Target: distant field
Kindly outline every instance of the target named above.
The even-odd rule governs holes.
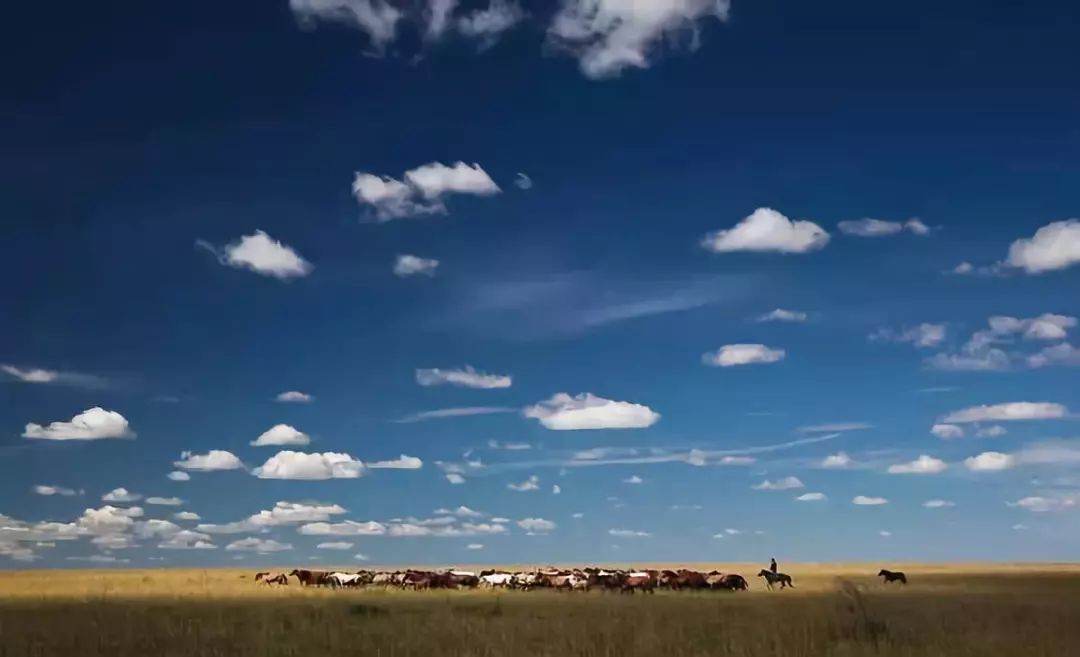
[[[752,581],[750,592],[659,592],[654,596],[589,593],[458,591],[409,592],[305,590],[295,585],[272,589],[253,584],[251,571],[211,570],[24,571],[0,573],[0,657],[49,656],[80,657],[179,656],[219,657],[358,655],[406,657],[535,655],[604,657],[720,655],[793,657],[800,656],[1063,656],[1080,654],[1080,565],[899,565],[912,579],[909,587],[885,586],[874,577],[877,565],[781,564],[795,579],[796,590],[767,592],[753,575],[760,565],[688,564],[696,568],[739,572]]]

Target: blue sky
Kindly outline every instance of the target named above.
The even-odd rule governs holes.
[[[751,560],[1073,559],[1080,544],[1080,326],[1080,149],[1077,8],[1069,3],[793,2],[620,1],[372,3],[368,0],[280,0],[140,7],[106,15],[95,5],[19,6],[8,22],[11,69],[3,100],[0,333],[0,567],[203,565]]]

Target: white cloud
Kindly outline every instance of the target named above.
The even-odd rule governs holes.
[[[1067,268],[1080,262],[1080,219],[1071,219],[1063,221],[1053,222],[1038,229],[1031,238],[1019,239],[1011,244],[1006,261],[1007,265],[1022,269],[1032,275]]]
[[[371,40],[373,48],[380,53],[396,36],[398,22],[404,18],[404,13],[388,0],[289,0],[289,6],[299,23],[304,27],[312,28],[320,21],[339,24],[365,32]]]
[[[983,405],[971,407],[952,412],[943,418],[944,423],[971,423],[976,422],[1034,420],[1063,418],[1068,415],[1068,409],[1061,404],[1048,402],[1012,402],[992,405]]]
[[[528,190],[533,187],[533,181],[529,176],[520,172],[516,174],[514,183],[519,189]]]
[[[964,261],[955,266],[951,273],[962,275],[970,274],[974,272],[975,268],[970,262]]]
[[[201,519],[200,515],[194,512],[188,511],[182,511],[174,514],[173,517],[178,520],[191,521],[197,521]]]
[[[296,277],[302,277],[310,274],[314,267],[300,256],[294,249],[272,238],[265,231],[257,230],[253,234],[242,236],[238,241],[225,245],[220,252],[214,246],[204,242],[198,242],[199,245],[215,254],[222,264],[239,269],[247,269],[256,273],[284,280]]]
[[[519,483],[511,483],[507,484],[507,488],[514,491],[520,492],[535,491],[539,489],[539,477],[532,475],[526,481]]]
[[[97,376],[73,372],[66,372],[33,367],[27,368],[20,367],[9,364],[0,364],[0,371],[4,372],[20,382],[36,384],[64,384],[74,386],[90,388],[99,388],[106,387],[109,383],[104,379]]]
[[[873,341],[884,341],[902,343],[910,343],[918,347],[934,347],[940,345],[946,338],[947,329],[944,324],[923,323],[912,327],[906,327],[899,331],[887,328],[880,328],[868,337]]]
[[[550,532],[558,527],[555,522],[541,518],[533,518],[529,517],[518,521],[517,525],[521,528],[529,532],[539,533],[542,532]]]
[[[93,407],[77,415],[69,422],[53,422],[46,426],[33,423],[26,424],[23,437],[31,439],[60,440],[89,440],[119,438],[132,438],[136,435],[130,430],[128,421],[118,412],[105,410],[99,407]]]
[[[753,464],[757,461],[754,457],[746,456],[723,456],[716,462],[721,465],[740,466]],[[689,457],[687,462],[693,465],[697,465],[697,463],[692,463]],[[700,464],[704,465],[704,459]],[[695,452],[691,449],[691,453]]]
[[[32,489],[35,494],[46,496],[58,495],[61,496],[73,496],[77,494],[77,491],[67,488],[57,486],[35,485]]]
[[[209,535],[189,530],[180,530],[164,541],[157,546],[162,549],[174,549],[178,550],[199,549],[216,549],[216,546],[212,543]]]
[[[881,530],[883,531],[879,531],[879,535],[887,538],[892,536],[892,532],[885,530]]]
[[[351,542],[338,541],[336,542],[325,542],[319,543],[316,547],[316,549],[332,550],[350,550],[355,544]]]
[[[521,451],[530,450],[534,447],[530,443],[520,442],[501,442],[493,439],[488,441],[487,446],[492,449],[502,449],[512,451]]]
[[[464,484],[466,480],[461,474],[457,473],[446,473],[445,477],[448,482],[455,485],[459,485]]]
[[[479,40],[482,47],[491,46],[499,35],[515,26],[525,18],[525,12],[517,3],[504,0],[490,0],[490,4],[485,8],[479,9],[459,18],[456,25],[461,35]]]
[[[103,501],[117,503],[128,503],[137,501],[143,497],[139,494],[133,493],[122,487],[113,490],[105,494],[101,498]]]
[[[882,497],[878,497],[860,495],[853,497],[852,504],[859,505],[874,506],[887,504],[888,500]]]
[[[370,559],[371,558],[366,555],[361,553],[353,554],[353,558],[358,561],[369,561]]]
[[[836,469],[845,468],[852,463],[852,459],[844,452],[839,452],[836,454],[830,455],[824,458],[821,463],[821,468]]]
[[[1080,442],[1054,440],[1052,441],[1042,441],[1026,445],[1015,455],[1017,463],[1033,465],[1056,465],[1060,466],[1075,465],[1080,465]],[[1080,486],[1080,481],[1067,480],[1066,486]]]
[[[945,424],[939,423],[933,425],[930,430],[931,433],[941,439],[954,439],[964,437],[964,431],[962,427],[952,424]]]
[[[965,459],[964,464],[969,470],[986,472],[995,471],[1000,471],[1011,468],[1015,463],[1015,459],[1012,455],[991,451],[981,453],[976,456]]]
[[[1036,368],[1051,366],[1080,366],[1080,349],[1068,343],[1061,343],[1059,344],[1047,347],[1038,352],[1027,357],[1026,361],[1029,367]]]
[[[358,478],[364,474],[365,466],[362,462],[345,453],[306,453],[284,450],[271,457],[261,466],[251,472],[260,479],[283,479],[318,480],[336,478]]]
[[[306,445],[310,443],[310,437],[306,434],[289,425],[283,424],[277,424],[263,433],[254,441],[250,443],[253,446]]]
[[[911,462],[902,464],[896,464],[888,467],[888,474],[936,474],[944,471],[948,467],[945,462],[939,459],[923,454]]]
[[[181,527],[167,520],[155,519],[149,519],[149,520],[138,522],[134,530],[136,535],[142,538],[167,538],[176,534],[183,530]]]
[[[304,535],[328,535],[351,536],[378,536],[387,534],[387,527],[381,523],[373,521],[359,522],[347,520],[339,523],[316,522],[302,525],[298,531]]]
[[[167,476],[168,479],[175,481],[190,481],[190,476],[187,472],[179,471],[171,471]]]
[[[681,42],[696,46],[702,24],[712,18],[722,22],[729,18],[730,0],[655,0],[645,3],[620,0],[563,0],[560,9],[547,29],[549,41],[557,48],[568,51],[578,58],[581,70],[586,76],[594,79],[615,77],[628,68],[647,68],[650,63],[650,54],[664,44],[674,46]]]
[[[627,484],[641,484],[645,481],[637,475],[633,475],[621,481]]]
[[[138,547],[138,545],[131,536],[124,534],[105,534],[107,535],[97,536],[89,542],[99,549],[104,551],[128,549]]]
[[[612,536],[619,537],[652,537],[651,533],[643,531],[620,529],[609,529],[608,533]]]
[[[1006,503],[1011,507],[1021,508],[1029,511],[1041,513],[1066,508],[1071,508],[1077,506],[1078,502],[1077,498],[1067,497],[1057,497],[1051,498],[1039,496],[1029,496],[1013,502]]]
[[[795,498],[797,501],[808,502],[824,501],[828,498],[825,494],[818,492],[809,492],[799,496]]]
[[[440,263],[438,259],[430,259],[408,254],[397,255],[393,268],[393,273],[399,277],[406,277],[420,275],[429,276],[434,276],[436,270]]]
[[[87,508],[76,521],[78,528],[90,534],[99,535],[117,533],[124,533],[135,526],[135,518],[143,517],[143,511],[140,507],[120,508],[109,505],[97,509]]]
[[[279,394],[275,397],[275,401],[286,403],[309,403],[314,400],[313,396],[303,392],[297,391],[287,391]]]
[[[978,428],[976,432],[976,437],[999,437],[1007,434],[1007,430],[1002,425],[990,425],[992,426]]]
[[[753,486],[753,490],[774,491],[778,491],[802,488],[806,487],[799,478],[794,476],[789,476],[773,481],[766,479],[760,484]]]
[[[185,470],[207,471],[231,470],[244,468],[242,462],[231,452],[223,450],[211,450],[205,454],[197,454],[187,451],[181,453],[181,460],[173,463],[174,466]]]
[[[916,235],[923,236],[929,235],[930,229],[917,217],[904,222],[865,218],[860,220],[842,221],[838,223],[839,230],[846,234],[861,237],[880,237],[894,235],[906,230]]]
[[[758,317],[756,321],[761,322],[805,322],[809,316],[806,312],[778,308]]]
[[[399,458],[391,460],[382,461],[378,461],[366,464],[366,467],[372,469],[420,469],[423,465],[423,461],[417,457],[401,454]]]
[[[556,430],[618,429],[644,428],[650,427],[660,419],[660,415],[645,405],[628,402],[610,400],[587,393],[572,396],[566,393],[558,393],[549,399],[525,408],[523,412],[526,417],[536,419],[547,429]]]
[[[101,564],[108,563],[129,563],[130,559],[120,558],[110,555],[92,555],[83,557],[77,556],[65,557],[66,560],[73,561],[81,561],[89,563]]]
[[[462,369],[456,369],[444,370],[436,368],[416,370],[416,381],[422,386],[430,386],[448,384],[465,387],[483,389],[492,389],[509,388],[512,384],[512,377],[508,375],[498,375],[479,372],[470,366],[466,366]]]
[[[552,493],[553,495],[557,495],[561,494],[562,490],[560,485],[556,484],[555,483],[552,487]]]
[[[467,549],[472,550],[480,550],[484,548],[484,544],[475,543],[471,543],[466,546]]]
[[[944,508],[951,507],[955,506],[955,503],[951,501],[938,499],[932,499],[924,502],[922,506],[926,508]]]
[[[806,425],[798,427],[797,431],[801,433],[836,433],[874,428],[872,424],[861,422],[834,422],[814,425]]]
[[[447,212],[442,197],[451,194],[463,194],[479,196],[489,196],[502,191],[478,164],[471,165],[458,161],[452,167],[435,162],[407,171],[404,175],[404,181],[362,172],[356,174],[353,185],[353,193],[360,203],[373,209],[379,221],[388,221],[396,218]]]
[[[286,544],[270,539],[261,539],[254,537],[249,537],[228,543],[225,548],[226,551],[251,551],[262,554],[275,552],[292,550],[292,544]]]
[[[183,500],[177,497],[149,497],[145,500],[147,504],[153,505],[176,506],[183,504]]]
[[[412,423],[432,419],[437,419],[455,417],[468,417],[482,415],[516,412],[519,409],[508,407],[459,407],[457,408],[449,408],[420,412],[407,416],[395,421],[398,423]]]
[[[702,361],[707,365],[721,367],[728,367],[757,364],[773,363],[783,359],[787,353],[782,349],[774,349],[761,344],[731,344],[722,346],[718,351],[703,354]]]
[[[441,516],[454,515],[465,518],[479,518],[484,516],[485,514],[463,505],[453,509],[441,508],[434,511],[435,514]]]
[[[822,228],[813,222],[802,220],[791,221],[782,214],[769,208],[760,208],[730,229],[715,231],[706,235],[701,244],[708,250],[719,253],[738,251],[768,251],[784,253],[804,253],[824,248],[829,240],[829,234]]]

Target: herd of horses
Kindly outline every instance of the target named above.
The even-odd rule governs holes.
[[[653,593],[658,589],[675,590],[703,590],[744,591],[749,589],[749,583],[741,575],[716,571],[611,569],[590,567],[579,569],[546,569],[513,572],[494,570],[474,571],[456,570],[433,571],[417,570],[380,571],[364,570],[353,572],[335,571],[293,570],[288,573],[258,572],[254,581],[269,585],[288,585],[292,576],[302,586],[340,588],[393,587],[408,590],[497,588],[526,591],[537,589],[549,589],[559,591],[588,591],[594,589],[627,593]],[[758,574],[764,581],[767,589],[772,590],[778,583],[780,588],[794,588],[791,576],[763,569]],[[905,573],[882,569],[878,574],[887,583],[896,581],[907,585]]]

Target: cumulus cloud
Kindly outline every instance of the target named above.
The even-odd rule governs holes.
[[[731,344],[723,346],[715,352],[704,353],[701,360],[707,365],[719,367],[728,367],[757,364],[773,363],[783,359],[786,355],[784,349],[773,349],[761,344]]]
[[[623,483],[636,485],[641,484],[645,481],[637,475],[633,475],[625,479],[623,479]]]
[[[653,535],[648,532],[637,530],[615,529],[609,529],[609,535],[622,538],[643,537],[650,537]]]
[[[276,552],[292,550],[292,544],[286,544],[270,539],[262,539],[255,537],[249,537],[234,541],[225,546],[225,550],[230,551],[251,551],[262,554]]]
[[[1010,402],[1001,404],[975,406],[955,411],[945,416],[941,422],[957,424],[994,421],[1009,421],[1055,419],[1067,417],[1069,410],[1061,404],[1048,402]]]
[[[923,236],[929,235],[931,229],[916,217],[904,222],[883,220],[868,218],[857,220],[840,221],[837,226],[841,232],[850,235],[861,237],[881,237],[895,235],[906,230],[916,235]]]
[[[548,40],[556,48],[577,56],[582,73],[591,78],[606,78],[618,76],[626,68],[647,68],[650,64],[650,55],[662,45],[676,45],[682,42],[696,47],[702,25],[712,20],[727,21],[730,8],[730,0],[656,0],[646,3],[625,2],[618,0],[564,0],[548,28]]]
[[[484,548],[484,544],[475,543],[471,543],[466,546],[467,549],[472,550],[480,550]]]
[[[444,197],[453,194],[481,196],[491,196],[502,191],[478,164],[470,165],[460,161],[450,166],[434,162],[405,172],[403,180],[361,172],[354,175],[353,192],[359,203],[372,209],[381,222],[405,217],[446,212]]]
[[[314,400],[314,396],[298,391],[288,391],[278,394],[275,398],[276,401],[286,403],[309,403]]]
[[[87,508],[75,523],[79,529],[94,535],[100,535],[118,533],[124,533],[133,528],[135,524],[135,518],[143,517],[143,511],[141,507],[120,508],[109,505],[97,509]]]
[[[406,254],[397,255],[393,268],[393,273],[399,277],[407,277],[419,275],[429,276],[434,276],[440,261],[436,259],[423,258],[418,256]]]
[[[507,488],[514,491],[521,492],[535,491],[539,489],[539,476],[533,475],[526,480],[520,483],[511,483],[507,484]]]
[[[107,534],[90,539],[91,544],[103,551],[129,549],[139,546],[131,536],[124,534]]]
[[[930,432],[939,438],[944,439],[954,439],[964,437],[964,432],[963,428],[957,425],[939,423],[932,426]]]
[[[389,0],[289,0],[290,9],[302,26],[313,28],[320,22],[336,23],[362,31],[368,35],[375,50],[379,52],[396,37],[398,21],[402,20],[405,14]]]
[[[416,369],[416,381],[422,386],[430,386],[448,384],[465,387],[483,389],[492,389],[509,388],[512,384],[512,377],[508,375],[498,375],[479,372],[470,366],[466,366],[462,369],[443,370],[438,368]]]
[[[553,531],[557,526],[555,522],[541,518],[536,518],[530,517],[518,521],[517,525],[528,532],[540,533]]]
[[[32,489],[35,494],[46,496],[51,496],[55,495],[64,496],[73,496],[77,494],[76,490],[57,486],[39,485],[35,485]]]
[[[809,492],[801,495],[795,498],[797,501],[808,502],[824,501],[828,498],[825,494],[818,492]]]
[[[310,437],[306,434],[289,425],[283,424],[277,424],[263,433],[254,441],[249,444],[256,446],[304,445],[310,444]]]
[[[463,505],[453,509],[441,508],[434,511],[435,514],[441,516],[455,515],[460,517],[469,518],[479,518],[484,516],[486,514]]]
[[[323,542],[316,545],[316,549],[331,550],[350,550],[354,545],[354,543],[342,541],[335,541],[333,542]]]
[[[128,503],[137,501],[143,497],[139,494],[131,492],[121,486],[103,495],[101,499],[106,502],[121,503]]]
[[[166,540],[160,543],[158,547],[162,549],[189,550],[216,549],[216,546],[212,543],[209,535],[202,533],[189,530],[182,530],[173,534]]]
[[[223,450],[211,450],[205,454],[197,454],[187,451],[181,453],[181,460],[174,462],[174,466],[185,470],[206,471],[235,470],[243,468],[242,462],[231,452]],[[173,479],[182,480],[175,477],[169,477]]]
[[[383,524],[375,521],[359,522],[346,520],[338,523],[317,522],[305,524],[298,529],[299,533],[306,535],[330,535],[353,536],[379,536],[387,534],[387,527]]]
[[[138,537],[147,539],[152,538],[165,538],[170,537],[182,531],[181,527],[169,521],[160,519],[151,519],[138,522],[135,527],[134,532]]]
[[[659,421],[661,415],[644,405],[629,402],[609,400],[589,393],[584,393],[573,396],[566,393],[558,393],[549,399],[525,408],[523,413],[526,418],[537,419],[546,429],[559,430],[617,429],[647,428]]]
[[[88,440],[126,438],[132,438],[136,435],[130,430],[128,421],[118,412],[106,410],[100,407],[93,407],[75,416],[70,422],[57,421],[44,426],[34,423],[27,423],[22,437],[30,439],[59,440]]]
[[[0,370],[20,382],[35,384],[53,384],[92,388],[99,388],[106,387],[108,382],[101,377],[74,372],[66,372],[33,367],[20,367],[9,364],[0,364]]]
[[[989,472],[1006,470],[1012,467],[1015,463],[1015,459],[1012,455],[991,451],[987,451],[970,458],[965,459],[964,464],[970,470],[978,472]]]
[[[145,500],[147,504],[153,505],[176,506],[183,504],[183,500],[177,497],[149,497]]]
[[[455,473],[451,472],[445,474],[445,477],[448,482],[455,485],[459,485],[464,484],[466,480],[460,473]]]
[[[179,471],[171,471],[167,476],[168,479],[175,481],[190,481],[190,476],[187,472]]]
[[[1014,507],[1040,513],[1075,507],[1079,504],[1077,498],[1069,497],[1055,497],[1029,496],[1016,501],[1007,503],[1009,507]]]
[[[805,322],[808,317],[807,313],[800,311],[777,308],[758,317],[755,321],[762,322]]]
[[[719,253],[738,251],[767,251],[785,253],[804,253],[824,248],[829,240],[829,234],[817,224],[804,220],[792,221],[782,214],[770,208],[760,208],[730,229],[715,231],[706,235],[701,244],[708,250]]]
[[[178,520],[191,521],[197,521],[201,519],[200,515],[194,512],[188,511],[182,511],[174,514],[173,517]]]
[[[844,452],[837,452],[839,453],[827,456],[821,461],[821,468],[838,469],[848,467],[852,462],[851,458]]]
[[[379,461],[366,464],[366,467],[372,469],[420,469],[423,465],[423,461],[417,457],[401,454],[399,458],[391,460]]]
[[[243,236],[237,241],[226,245],[220,249],[205,241],[198,241],[198,245],[214,254],[222,264],[239,269],[246,269],[259,274],[285,280],[290,278],[303,277],[311,273],[314,267],[300,256],[294,249],[272,238],[265,231],[257,230],[252,234]]]
[[[946,339],[946,328],[945,324],[922,323],[916,326],[903,328],[899,331],[887,328],[880,328],[869,336],[871,341],[884,341],[902,343],[910,343],[921,348],[938,346]]]
[[[889,466],[887,471],[891,474],[936,474],[942,472],[947,469],[946,463],[939,459],[923,454],[911,462]]]
[[[1026,362],[1030,368],[1039,368],[1053,366],[1080,366],[1080,349],[1068,343],[1061,343],[1053,346],[1046,347],[1038,352],[1027,357]]]
[[[1080,219],[1070,219],[1063,221],[1053,222],[1038,229],[1031,238],[1018,239],[1011,244],[1006,261],[1007,266],[1021,269],[1030,274],[1036,274],[1068,268],[1080,262]]]
[[[852,504],[859,505],[874,506],[887,504],[888,500],[882,497],[878,497],[860,495],[853,497]]]
[[[987,427],[981,427],[976,430],[976,437],[999,437],[1007,434],[1007,430],[1002,425],[992,425]]]
[[[283,479],[318,480],[336,478],[358,478],[364,474],[365,466],[362,462],[345,453],[306,453],[284,450],[271,457],[261,466],[251,472],[260,479]]]
[[[482,48],[490,47],[502,33],[508,31],[524,19],[526,15],[523,9],[517,3],[504,0],[491,0],[487,7],[478,9],[459,18],[456,23],[457,30],[462,35],[478,40]]]
[[[955,503],[951,501],[938,499],[932,499],[924,502],[922,506],[926,508],[944,508],[951,507],[955,506]]]
[[[753,486],[753,490],[772,491],[778,491],[802,488],[806,487],[799,478],[794,476],[789,476],[774,481],[766,479],[760,484]]]
[[[925,362],[929,367],[947,370],[992,371],[1008,370],[1012,367],[1014,357],[1020,358],[1019,352],[1011,355],[1001,348],[1001,344],[1014,344],[1018,338],[1024,341],[1053,341],[1066,339],[1069,328],[1077,326],[1077,318],[1053,313],[1046,313],[1032,318],[1020,318],[1008,316],[993,316],[989,318],[987,328],[976,331],[957,353],[939,353]],[[1070,346],[1065,343],[1044,348],[1041,352],[1030,355],[1024,360],[1029,367],[1040,367],[1053,364],[1080,364],[1080,358],[1070,363]]]

